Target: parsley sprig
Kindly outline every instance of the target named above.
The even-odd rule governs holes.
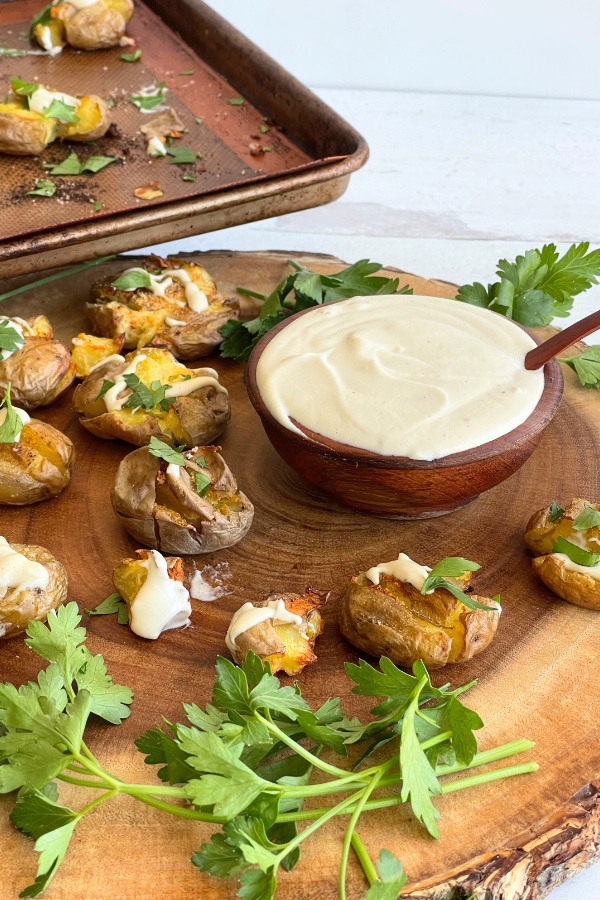
[[[560,361],[568,365],[575,371],[579,378],[580,383],[587,388],[600,388],[600,345],[591,345],[585,349],[582,353],[568,358],[560,358]]]
[[[554,317],[567,317],[571,311],[574,297],[597,283],[600,275],[600,249],[589,252],[589,242],[572,245],[561,257],[554,244],[544,245],[541,250],[533,249],[516,258],[514,263],[500,259],[497,272],[500,280],[486,287],[478,282],[460,287],[456,299],[460,301],[492,310],[529,327],[548,325]]]
[[[176,398],[170,398],[166,397],[166,391],[172,386],[168,384],[163,384],[158,380],[153,380],[150,384],[150,386],[146,386],[135,373],[123,374],[123,378],[127,386],[132,392],[124,404],[124,408],[151,410],[157,408],[163,411],[168,411],[169,407],[176,402]]]
[[[6,351],[12,353],[19,349],[24,345],[25,341],[23,337],[16,329],[9,319],[0,320],[0,351]]]
[[[0,443],[14,443],[21,433],[23,428],[23,422],[21,418],[15,410],[11,402],[11,383],[7,384],[5,396],[0,404],[0,410],[6,410],[4,419],[0,425]]]
[[[448,557],[437,563],[431,570],[421,589],[421,594],[426,594],[438,588],[445,589],[471,610],[479,609],[489,611],[493,611],[497,608],[488,606],[476,601],[454,584],[446,579],[451,578],[459,578],[467,572],[473,572],[481,568],[479,564],[459,557]],[[493,600],[498,603],[500,598],[498,594]]]
[[[288,315],[318,305],[355,296],[370,296],[380,294],[412,294],[412,289],[407,286],[399,287],[399,278],[391,279],[375,275],[381,268],[380,264],[363,259],[333,275],[323,275],[310,270],[291,260],[286,261],[295,271],[286,276],[269,296],[238,287],[238,293],[263,301],[259,316],[250,321],[229,320],[220,330],[225,339],[220,347],[221,356],[247,362],[252,350],[261,337]]]
[[[431,835],[438,835],[433,797],[497,779],[537,770],[535,762],[497,768],[454,781],[445,777],[494,762],[532,748],[530,741],[518,741],[478,753],[474,732],[483,726],[480,717],[458,699],[473,683],[455,689],[434,687],[422,662],[416,663],[410,675],[383,658],[380,671],[363,661],[345,666],[355,694],[379,698],[367,723],[345,717],[339,699],[331,699],[313,711],[297,685],[282,685],[267,665],[251,652],[240,667],[219,656],[211,702],[203,709],[193,703],[184,705],[187,723],[152,727],[134,743],[149,765],[160,766],[156,785],[125,783],[110,773],[86,746],[84,735],[91,712],[113,725],[128,717],[132,691],[113,682],[101,655],[92,656],[85,646],[86,633],[73,601],[48,615],[48,625],[33,620],[27,630],[26,644],[49,663],[36,680],[18,688],[8,682],[0,686],[0,793],[18,792],[10,820],[34,841],[39,855],[37,878],[20,896],[36,897],[56,875],[78,822],[99,805],[123,794],[173,815],[221,827],[192,857],[194,865],[218,877],[238,876],[244,900],[272,900],[280,869],[289,870],[297,864],[301,844],[337,815],[350,815],[340,861],[340,898],[346,897],[345,876],[351,845],[373,881],[369,900],[381,900],[403,881],[400,863],[383,850],[375,871],[354,831],[362,812],[410,803],[415,815]],[[321,757],[323,749],[343,762],[351,743],[375,740],[394,749],[378,766],[343,768]],[[85,805],[76,810],[59,803],[58,785],[63,782],[86,789]],[[334,797],[333,805],[302,810],[304,799]],[[317,784],[310,781],[315,768],[321,773]],[[98,794],[89,802],[89,789]]]

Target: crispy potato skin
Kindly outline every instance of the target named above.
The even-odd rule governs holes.
[[[193,281],[205,294],[210,306],[201,313],[193,311],[186,302],[183,284],[175,283],[165,291],[166,297],[159,297],[142,288],[132,291],[117,290],[112,284],[116,276],[109,276],[92,285],[89,303],[85,307],[96,334],[108,337],[115,337],[120,334],[125,334],[125,348],[130,349],[151,346],[167,347],[176,358],[186,360],[200,358],[212,352],[223,340],[220,329],[229,319],[239,318],[239,302],[235,299],[227,299],[218,291],[214,282],[203,266],[174,259],[165,259],[163,268],[184,269]],[[143,265],[151,271],[159,272],[159,268],[151,260]],[[167,319],[184,324],[167,324]]]
[[[308,588],[304,594],[286,593],[273,593],[264,601],[255,602],[254,606],[260,608],[272,601],[283,600],[285,606],[288,611],[303,618],[302,627],[291,623],[275,623],[270,619],[256,625],[239,635],[236,642],[236,651],[233,656],[235,662],[241,664],[249,651],[253,652],[270,665],[272,674],[282,671],[291,676],[299,674],[306,666],[315,663],[317,658],[314,652],[315,640],[323,632],[324,624],[320,609],[327,601],[330,592]]]
[[[49,573],[49,582],[46,590],[36,589],[21,590],[14,588],[0,588],[0,639],[6,639],[17,635],[26,629],[30,620],[35,619],[41,621],[45,620],[49,612],[65,602],[67,598],[67,573],[62,564],[46,549],[40,546],[10,543],[11,547],[28,558],[43,565]]]
[[[594,503],[582,498],[575,498],[564,511],[564,513],[556,522],[552,522],[550,515],[550,506],[543,508],[532,515],[525,529],[524,538],[525,545],[533,555],[539,556],[552,553],[555,542],[560,536],[568,540],[573,536],[573,521],[583,512],[585,505],[600,511],[600,503]],[[586,549],[592,552],[600,552],[600,528],[596,527],[577,534],[585,538]]]
[[[252,503],[237,487],[237,483],[221,457],[213,447],[198,447],[190,451],[190,455],[204,455],[212,475],[220,469],[225,472],[226,478],[213,476],[213,482],[223,482],[224,490],[216,489],[210,492],[211,500],[204,501],[209,518],[203,517],[171,492],[164,476],[166,465],[143,448],[128,454],[119,465],[111,495],[111,500],[115,514],[127,532],[143,545],[169,554],[186,555],[211,552],[234,545],[247,533],[252,522],[254,509]]]
[[[60,494],[69,483],[75,456],[74,446],[68,437],[47,423],[32,419],[22,430],[19,442],[13,443],[0,443],[0,505],[26,505],[45,500]]]
[[[107,439],[121,439],[140,447],[149,444],[152,435],[173,446],[183,445],[189,447],[214,441],[221,435],[229,421],[231,412],[227,393],[220,391],[210,385],[199,388],[189,395],[179,397],[167,412],[159,409],[134,411],[129,409],[109,411],[102,398],[98,399],[104,380],[114,381],[116,376],[124,370],[133,357],[131,353],[125,361],[109,360],[94,370],[76,389],[73,396],[73,407],[80,415],[80,423],[95,436]],[[178,364],[168,351],[156,348],[147,353],[153,366],[153,375],[160,374],[160,381],[164,384],[171,384],[176,380],[182,381],[182,375],[203,375],[204,369],[188,369]],[[144,380],[143,372],[139,369],[140,378]]]
[[[544,584],[557,595],[568,602],[580,607],[596,610],[600,610],[600,579],[591,575],[565,568],[564,561],[554,553],[532,559],[533,567]]]
[[[408,668],[419,658],[430,668],[440,668],[449,663],[458,663],[468,660],[485,649],[491,642],[498,626],[500,611],[469,610],[447,591],[438,588],[430,595],[422,595],[413,586],[384,575],[379,585],[375,585],[362,573],[353,579],[343,592],[338,611],[340,629],[343,635],[351,644],[375,656],[387,655],[396,665]],[[491,605],[493,601],[472,594],[475,600]]]
[[[0,105],[0,152],[13,155],[39,155],[56,136],[56,120],[47,118],[40,114],[24,109],[17,104],[5,103]]]
[[[11,398],[14,405],[32,409],[49,404],[72,383],[75,376],[75,367],[68,349],[59,341],[53,338],[50,324],[45,317],[40,316],[26,320],[35,333],[31,335],[25,334],[25,344],[4,360],[0,361],[0,396],[4,397],[9,382],[11,386]]]

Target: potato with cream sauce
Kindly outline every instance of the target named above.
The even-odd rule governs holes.
[[[298,675],[305,666],[315,662],[314,645],[324,626],[320,610],[327,600],[329,593],[308,588],[304,594],[285,593],[281,594],[272,594],[264,601],[244,603],[233,615],[226,635],[225,642],[235,662],[241,664],[249,651],[253,652],[270,665],[272,674],[282,670],[289,675]]]
[[[143,545],[169,553],[186,555],[211,552],[234,545],[246,534],[252,523],[254,508],[248,497],[239,490],[236,479],[215,446],[199,446],[183,452],[175,451],[163,442],[153,439],[148,448],[141,448],[127,455],[118,466],[111,498],[115,514],[128,533]]]
[[[117,46],[125,34],[126,27],[134,11],[133,0],[56,0],[34,17],[31,28],[30,36],[52,56],[61,52],[66,43],[77,49],[88,50],[96,50]]]
[[[534,514],[527,525],[524,537],[525,543],[531,553],[538,554],[532,561],[533,568],[543,583],[561,598],[577,606],[592,609],[600,609],[600,503],[592,502],[577,497],[564,510],[555,502]]]
[[[94,435],[107,439],[121,439],[138,446],[147,445],[153,436],[173,446],[182,445],[188,447],[213,441],[221,435],[229,421],[230,408],[227,390],[220,384],[216,370],[208,368],[190,369],[176,361],[169,351],[155,348],[136,351],[124,357],[117,353],[110,355],[91,367],[90,373],[76,389],[73,396],[73,407],[80,415],[80,423]]]
[[[30,620],[35,619],[43,622],[50,611],[65,602],[67,598],[67,574],[61,563],[45,548],[37,545],[9,543],[4,537],[0,537],[0,640],[15,636],[25,630]]]
[[[105,337],[125,336],[125,348],[129,349],[156,346],[167,347],[177,359],[197,359],[214,351],[223,340],[220,329],[228,320],[239,318],[239,303],[237,299],[228,299],[218,291],[214,281],[204,267],[195,262],[172,258],[164,259],[154,256],[141,264],[128,269],[116,276],[108,276],[93,284],[86,310],[96,333]]]
[[[423,594],[422,589],[432,570],[415,562],[402,552],[397,560],[377,565],[354,577],[343,591],[338,611],[341,634],[354,646],[375,656],[387,656],[397,665],[409,668],[420,658],[428,668],[439,668],[447,664],[464,662],[486,649],[494,638],[502,609],[496,601],[469,593],[469,600],[492,609],[469,609],[446,588],[439,586]],[[461,577],[447,578],[446,582],[464,592],[469,590],[470,574],[467,570]]]

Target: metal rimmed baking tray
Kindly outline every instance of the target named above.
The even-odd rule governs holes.
[[[0,263],[4,278],[201,233],[330,202],[344,193],[350,174],[365,163],[369,152],[363,138],[329,107],[200,0],[153,0],[138,2],[127,32],[143,52],[139,63],[121,61],[122,47],[92,53],[65,49],[59,56],[25,55],[0,57],[0,90],[7,91],[12,74],[73,94],[95,93],[114,103],[111,113],[115,127],[94,145],[54,143],[39,157],[0,156]],[[203,154],[193,168],[149,158],[139,128],[154,116],[142,114],[127,98],[143,87],[165,82],[167,104],[175,108],[188,130],[178,142]],[[52,198],[29,196],[37,180],[49,177],[43,163],[60,163],[74,148],[82,159],[91,153],[117,157],[118,161],[92,176],[54,177],[58,189]],[[0,1],[0,47],[22,51],[34,50],[26,36],[29,22],[41,6],[40,0]],[[156,181],[164,195],[149,202],[136,198],[134,190]],[[195,182],[182,178],[194,174]]]

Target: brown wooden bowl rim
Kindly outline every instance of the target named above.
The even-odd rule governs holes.
[[[281,330],[295,320],[320,307],[309,307],[284,319],[262,337],[253,349],[248,361],[245,374],[245,382],[250,401],[263,422],[291,443],[314,452],[330,454],[341,459],[347,459],[354,464],[362,462],[378,468],[431,470],[475,463],[518,448],[521,444],[536,436],[549,424],[559,407],[564,387],[564,381],[559,362],[554,358],[544,365],[544,388],[538,404],[528,418],[513,430],[490,441],[472,448],[430,461],[413,459],[403,456],[388,456],[364,449],[341,443],[312,431],[294,420],[293,421],[304,432],[301,436],[282,425],[270,412],[259,391],[256,379],[256,369],[262,352]],[[512,320],[501,317],[524,331],[539,345],[543,341],[532,330]],[[488,310],[493,316],[500,314]],[[334,303],[344,302],[343,298]]]

